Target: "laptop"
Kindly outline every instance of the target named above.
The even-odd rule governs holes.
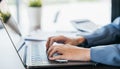
[[[92,65],[93,66],[97,64],[93,62],[88,62],[74,61],[60,62],[64,60],[58,61],[52,61],[48,60],[46,51],[46,47],[45,44],[46,46],[46,41],[41,41],[43,40],[39,41],[26,41],[22,35],[23,34],[20,34],[13,30],[9,25],[2,22],[3,26],[4,26],[5,30],[6,31],[8,35],[10,40],[12,41],[10,42],[14,45],[13,46],[15,49],[18,55],[21,60],[21,62],[24,66],[25,68],[29,69],[44,68],[50,68],[51,66],[51,68],[55,67],[53,68],[57,67],[55,68],[59,67],[74,66],[88,66]]]

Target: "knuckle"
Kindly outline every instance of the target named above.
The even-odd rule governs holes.
[[[59,46],[54,46],[55,51],[56,50],[59,50]]]
[[[54,49],[57,50],[58,49],[55,45]]]
[[[51,41],[53,41],[57,38],[55,37],[53,37],[52,36]]]
[[[51,36],[51,37],[48,38],[50,39],[55,38],[53,37],[55,36]]]
[[[51,50],[55,47],[52,46],[51,45],[49,49]]]
[[[55,38],[51,38],[52,42],[54,39]]]
[[[54,48],[55,50],[55,46],[51,46],[53,50]]]

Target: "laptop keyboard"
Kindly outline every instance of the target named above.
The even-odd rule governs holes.
[[[40,42],[39,44],[36,43],[31,46],[31,56],[32,64],[37,64],[48,63],[47,55],[46,54],[46,47],[44,45],[46,44],[44,42]]]

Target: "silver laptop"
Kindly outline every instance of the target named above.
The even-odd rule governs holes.
[[[96,65],[96,63],[90,62],[73,61],[62,62],[52,61],[48,60],[46,51],[46,47],[45,44],[46,46],[46,41],[27,41],[23,38],[21,34],[18,33],[9,26],[9,24],[2,23],[12,43],[15,49],[18,54],[19,58],[21,59],[21,61],[26,68],[30,69],[33,68],[31,69],[37,68],[41,68],[56,67],[71,66],[81,66],[85,65],[83,66],[87,65],[85,66],[90,65],[94,65],[92,66]],[[14,23],[16,23],[15,21]]]

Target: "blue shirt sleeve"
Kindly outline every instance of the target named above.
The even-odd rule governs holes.
[[[92,47],[91,50],[91,59],[92,61],[104,64],[115,66],[120,66],[120,44],[113,44],[115,45],[110,45],[102,46]]]
[[[101,28],[101,29],[96,30],[95,32],[89,35],[83,36],[85,37],[87,42],[85,46],[86,47],[92,47],[90,48],[91,54],[91,60],[99,63],[110,65],[116,66],[120,66],[120,17],[116,18],[113,22],[113,23],[110,24]]]
[[[86,38],[87,42],[88,43],[84,46],[87,47],[91,47],[99,45],[104,45],[113,44],[120,43],[120,17],[116,18],[113,22],[114,23],[112,23],[97,30],[93,33],[88,35],[83,36]]]

